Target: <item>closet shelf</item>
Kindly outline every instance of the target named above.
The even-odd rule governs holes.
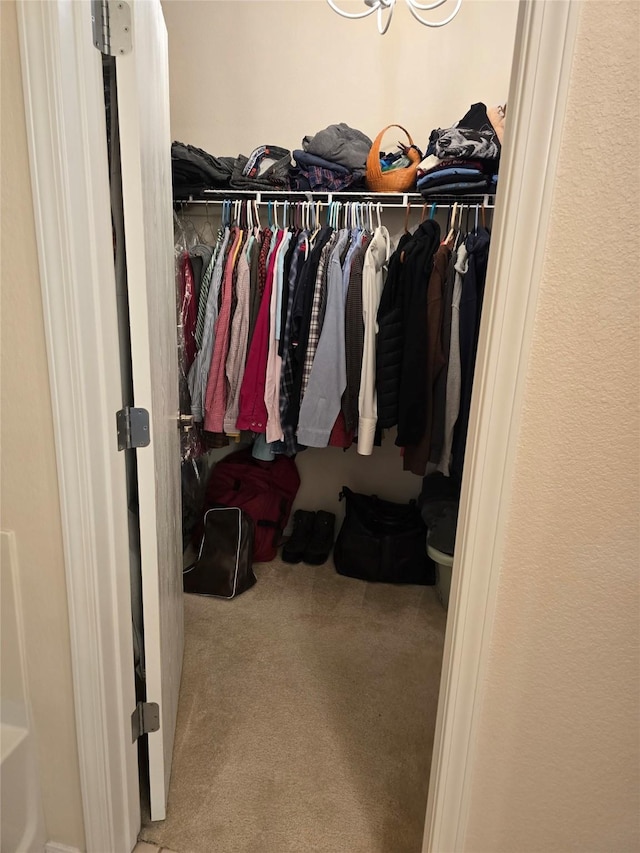
[[[399,193],[353,192],[316,192],[265,190],[259,191],[230,189],[205,190],[202,198],[194,198],[174,199],[175,205],[190,204],[200,205],[209,203],[220,204],[227,200],[250,200],[258,203],[272,201],[310,201],[328,204],[336,201],[347,202],[371,202],[380,205],[384,208],[401,208],[411,204],[421,205],[435,203],[439,206],[449,207],[456,203],[469,206],[479,206],[489,209],[495,208],[495,195],[488,194],[478,195],[432,195],[426,198],[420,193],[414,192]]]

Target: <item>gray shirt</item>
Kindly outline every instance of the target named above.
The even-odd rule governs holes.
[[[313,447],[326,447],[341,407],[341,400],[346,384],[345,337],[344,325],[345,305],[340,258],[349,237],[349,231],[342,230],[329,258],[326,312],[306,391],[300,409],[297,437],[300,444]]]
[[[459,335],[459,319],[463,280],[468,268],[468,253],[463,241],[458,249],[456,258],[454,287],[452,303],[452,310],[450,344],[446,391],[444,435],[443,447],[437,470],[448,476],[450,465],[454,430],[460,407],[461,381],[461,365]]]
[[[195,421],[201,423],[204,419],[204,406],[209,370],[211,362],[215,338],[215,330],[218,314],[218,304],[219,294],[222,278],[226,247],[229,241],[230,231],[226,228],[222,244],[217,255],[207,299],[202,340],[202,345],[195,358],[188,375],[188,383],[191,395],[191,411]]]

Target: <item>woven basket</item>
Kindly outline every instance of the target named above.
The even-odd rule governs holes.
[[[373,143],[367,158],[366,169],[366,182],[368,189],[374,192],[406,192],[413,188],[416,182],[418,164],[422,158],[416,148],[409,148],[407,154],[412,164],[406,167],[383,172],[380,163],[380,146],[384,135],[389,128],[396,127],[403,131],[409,141],[409,145],[413,146],[413,141],[409,133],[401,125],[393,124],[384,128],[377,136]]]

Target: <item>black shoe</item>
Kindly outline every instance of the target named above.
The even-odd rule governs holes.
[[[316,513],[302,510],[297,510],[294,514],[294,522],[293,533],[282,549],[282,560],[288,563],[298,563],[302,560],[304,552],[307,547],[314,528]]]
[[[302,558],[304,562],[313,565],[321,565],[326,562],[333,548],[336,516],[332,513],[324,511],[318,511],[315,518],[315,522],[311,536],[305,549]]]

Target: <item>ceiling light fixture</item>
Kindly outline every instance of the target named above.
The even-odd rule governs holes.
[[[335,0],[326,0],[333,10],[343,17],[351,19],[362,19],[377,11],[377,23],[379,34],[384,35],[387,31],[391,22],[396,0],[364,0],[364,4],[369,8],[362,12],[356,13],[346,12],[338,7]],[[421,16],[420,12],[429,12],[442,6],[450,0],[436,0],[430,3],[421,3],[416,0],[405,0],[411,14],[420,23],[429,27],[441,27],[449,23],[457,14],[462,4],[462,0],[454,0],[454,9],[445,19],[438,21],[427,20]]]

